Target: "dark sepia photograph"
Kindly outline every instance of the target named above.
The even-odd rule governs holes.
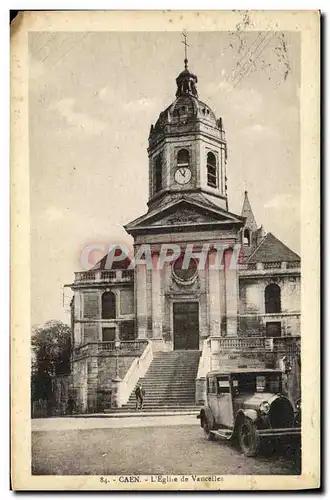
[[[198,30],[198,24],[178,17],[180,12],[166,12],[167,29],[156,27],[144,12],[148,29],[141,29],[141,16],[126,30],[112,20],[111,29],[57,27],[28,30],[26,38],[28,119],[29,280],[29,370],[26,375],[29,380],[30,464],[28,473],[46,489],[48,476],[94,476],[94,489],[250,489],[243,476],[275,476],[270,489],[276,489],[287,475],[302,479],[302,408],[306,397],[301,384],[306,359],[302,353],[303,336],[312,334],[303,327],[302,280],[302,103],[303,48],[302,31],[270,11],[260,22],[258,12],[216,13],[217,26]],[[318,13],[309,10],[303,20],[318,32]],[[228,475],[237,479],[226,487]]]

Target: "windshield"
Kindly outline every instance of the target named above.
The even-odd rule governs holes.
[[[233,376],[233,387],[236,393],[269,393],[277,393],[281,392],[281,378],[280,374],[241,374]]]

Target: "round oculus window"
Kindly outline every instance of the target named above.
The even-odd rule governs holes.
[[[189,263],[185,262],[184,264],[184,257],[182,256],[175,260],[172,266],[172,270],[175,278],[182,282],[189,282],[193,280],[197,274],[198,265],[196,260],[192,258],[190,259]]]

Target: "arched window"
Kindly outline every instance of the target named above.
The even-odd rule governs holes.
[[[214,153],[210,152],[207,155],[207,182],[208,186],[216,188],[218,184],[217,181],[217,166],[216,157]]]
[[[281,290],[280,288],[277,284],[273,283],[266,286],[265,291],[265,312],[268,313],[280,313],[281,311]]]
[[[116,318],[116,297],[114,293],[112,292],[104,292],[102,295],[102,318],[105,319],[112,319]]]
[[[180,167],[185,167],[189,166],[189,151],[186,149],[181,149],[178,151],[177,158],[177,166]]]
[[[246,246],[250,246],[251,242],[250,239],[250,233],[249,229],[246,228],[244,231],[243,236],[243,245]]]
[[[156,193],[162,189],[162,158],[160,154],[156,157],[154,165],[154,192]]]

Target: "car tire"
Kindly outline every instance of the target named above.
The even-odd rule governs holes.
[[[255,456],[258,454],[260,447],[260,439],[258,435],[256,427],[252,420],[248,418],[244,418],[239,422],[238,429],[238,439],[241,450],[244,454],[246,456],[250,457]]]
[[[215,440],[215,436],[214,433],[211,432],[208,422],[205,418],[203,421],[203,426],[204,434],[205,438],[209,441],[213,441]]]

